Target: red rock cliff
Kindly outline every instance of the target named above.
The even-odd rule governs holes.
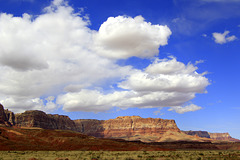
[[[210,136],[208,132],[206,131],[181,131],[184,133],[188,135],[192,135],[192,136],[196,135],[203,138],[210,138]]]
[[[151,142],[158,141],[161,137],[166,131],[180,132],[180,131],[176,124],[174,120],[166,120],[158,118],[142,118],[138,116],[125,116],[123,117],[117,117],[116,119],[104,120],[98,121],[100,120],[76,120],[74,121],[79,131],[85,134],[97,137],[108,138],[116,138],[135,141],[133,140],[140,140],[146,142]]]
[[[4,105],[0,104],[0,125],[7,126],[11,126],[11,124],[8,120],[3,106]]]
[[[240,140],[236,139],[231,137],[229,133],[209,133],[211,139],[215,140],[228,141],[236,142],[240,142]]]
[[[32,111],[25,111],[24,113],[16,114],[15,116],[15,120],[16,126],[23,127],[37,127],[47,129],[57,129],[68,130],[72,130],[76,131],[76,127],[74,122],[67,116],[61,115],[56,115],[46,114],[45,112],[41,111],[34,110]]]
[[[15,114],[7,109],[5,110],[4,111],[8,122],[11,123],[12,126],[16,125],[15,124]]]

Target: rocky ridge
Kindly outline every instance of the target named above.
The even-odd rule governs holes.
[[[240,142],[240,140],[236,139],[231,137],[229,133],[212,133],[205,131],[181,131],[184,133],[188,135],[196,136],[204,138],[209,138],[213,140],[222,141],[238,142]]]
[[[5,110],[4,111],[7,119],[6,119],[13,127],[15,124],[15,114],[7,109]]]
[[[174,120],[166,120],[158,118],[142,118],[138,116],[124,116],[122,117],[117,117],[116,119],[102,120],[74,120],[75,124],[78,126],[78,130],[83,133],[89,135],[102,138],[108,138],[123,139],[133,141],[139,140],[145,142],[157,142],[161,139],[163,134],[167,131],[170,131],[180,133],[180,129],[177,126]]]
[[[197,135],[198,137],[207,138],[211,138],[209,134],[209,132],[205,131],[181,131],[184,133],[188,135],[193,135],[191,136]]]
[[[2,104],[0,104],[0,126],[12,126],[10,122],[9,123],[8,118],[5,112],[4,108]]]
[[[25,111],[24,113],[16,114],[15,117],[15,125],[19,127],[36,127],[46,129],[53,129],[70,130],[77,131],[75,123],[67,116],[55,114],[54,115],[50,114],[46,114],[45,112],[36,110],[32,110],[34,111]]]
[[[229,133],[209,133],[211,139],[216,140],[225,141],[240,142],[240,140],[236,139],[231,137]]]
[[[0,126],[14,126],[21,127],[51,129],[70,130],[79,132],[87,135],[101,138],[105,138],[122,139],[130,141],[155,142],[161,142],[184,141],[190,141],[207,142],[212,140],[231,141],[239,141],[238,139],[234,139],[227,133],[209,133],[205,131],[180,131],[176,124],[175,120],[168,120],[157,118],[142,118],[138,116],[122,116],[115,119],[104,120],[88,119],[84,119],[72,120],[67,116],[55,114],[56,115],[48,114],[44,113],[46,112],[34,110],[30,111],[25,111],[24,113],[16,114],[8,110],[4,110],[3,106],[0,103]]]

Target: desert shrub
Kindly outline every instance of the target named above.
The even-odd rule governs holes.
[[[140,155],[136,156],[139,158],[142,158],[142,156]]]
[[[204,156],[204,154],[203,153],[199,153],[200,156]]]

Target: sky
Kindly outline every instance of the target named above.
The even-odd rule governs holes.
[[[26,110],[40,110],[53,114],[67,115],[72,119],[99,119],[103,120],[112,119],[121,116],[131,116],[136,115],[146,118],[174,119],[181,130],[200,130],[212,132],[229,132],[232,137],[240,139],[240,106],[239,102],[240,78],[239,72],[240,68],[239,60],[240,40],[240,0],[115,0],[6,0],[0,0],[0,102],[8,109],[16,113],[20,113]]]

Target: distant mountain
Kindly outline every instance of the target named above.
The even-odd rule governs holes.
[[[69,130],[79,132],[83,134],[100,138],[123,139],[129,141],[156,142],[163,142],[186,141],[205,142],[222,140],[220,141],[240,141],[233,138],[228,134],[224,133],[220,134],[209,133],[205,131],[180,131],[176,124],[175,120],[168,120],[157,118],[142,118],[138,116],[126,116],[118,117],[115,119],[103,120],[89,119],[85,119],[71,120],[68,116],[47,114],[45,112],[41,111],[34,110],[30,111],[26,111],[23,113],[15,114],[9,110],[5,110],[1,104],[0,107],[0,125],[5,126],[12,126],[26,128],[30,128],[34,127],[36,128],[65,130]]]
[[[240,140],[238,139],[232,138],[229,133],[209,133],[211,139],[215,140],[226,141],[236,142],[240,142]]]
[[[184,133],[188,135],[192,135],[193,136],[197,135],[199,137],[206,138],[210,138],[210,136],[208,132],[206,131],[181,131]]]
[[[115,118],[117,119],[101,120],[102,121],[96,120],[74,120],[75,124],[79,127],[79,131],[85,134],[97,137],[106,138],[118,138],[133,141],[139,140],[143,142],[160,142],[165,132],[170,131],[175,133],[179,133],[181,132],[179,128],[177,126],[174,120],[166,120],[158,118],[142,118],[138,116],[124,116],[120,117]]]
[[[32,110],[30,111],[25,111],[24,113],[20,113],[15,115],[15,120],[11,120],[14,121],[15,121],[15,125],[19,127],[36,127],[46,129],[55,129],[68,130],[77,131],[76,125],[75,124],[68,116],[55,114],[54,115],[50,114],[46,114],[45,112],[36,110]]]
[[[191,136],[195,135],[199,137],[205,138],[209,138],[213,140],[220,141],[240,142],[240,140],[238,139],[232,138],[229,133],[212,133],[205,131],[181,131],[184,133],[188,135],[193,135]]]

